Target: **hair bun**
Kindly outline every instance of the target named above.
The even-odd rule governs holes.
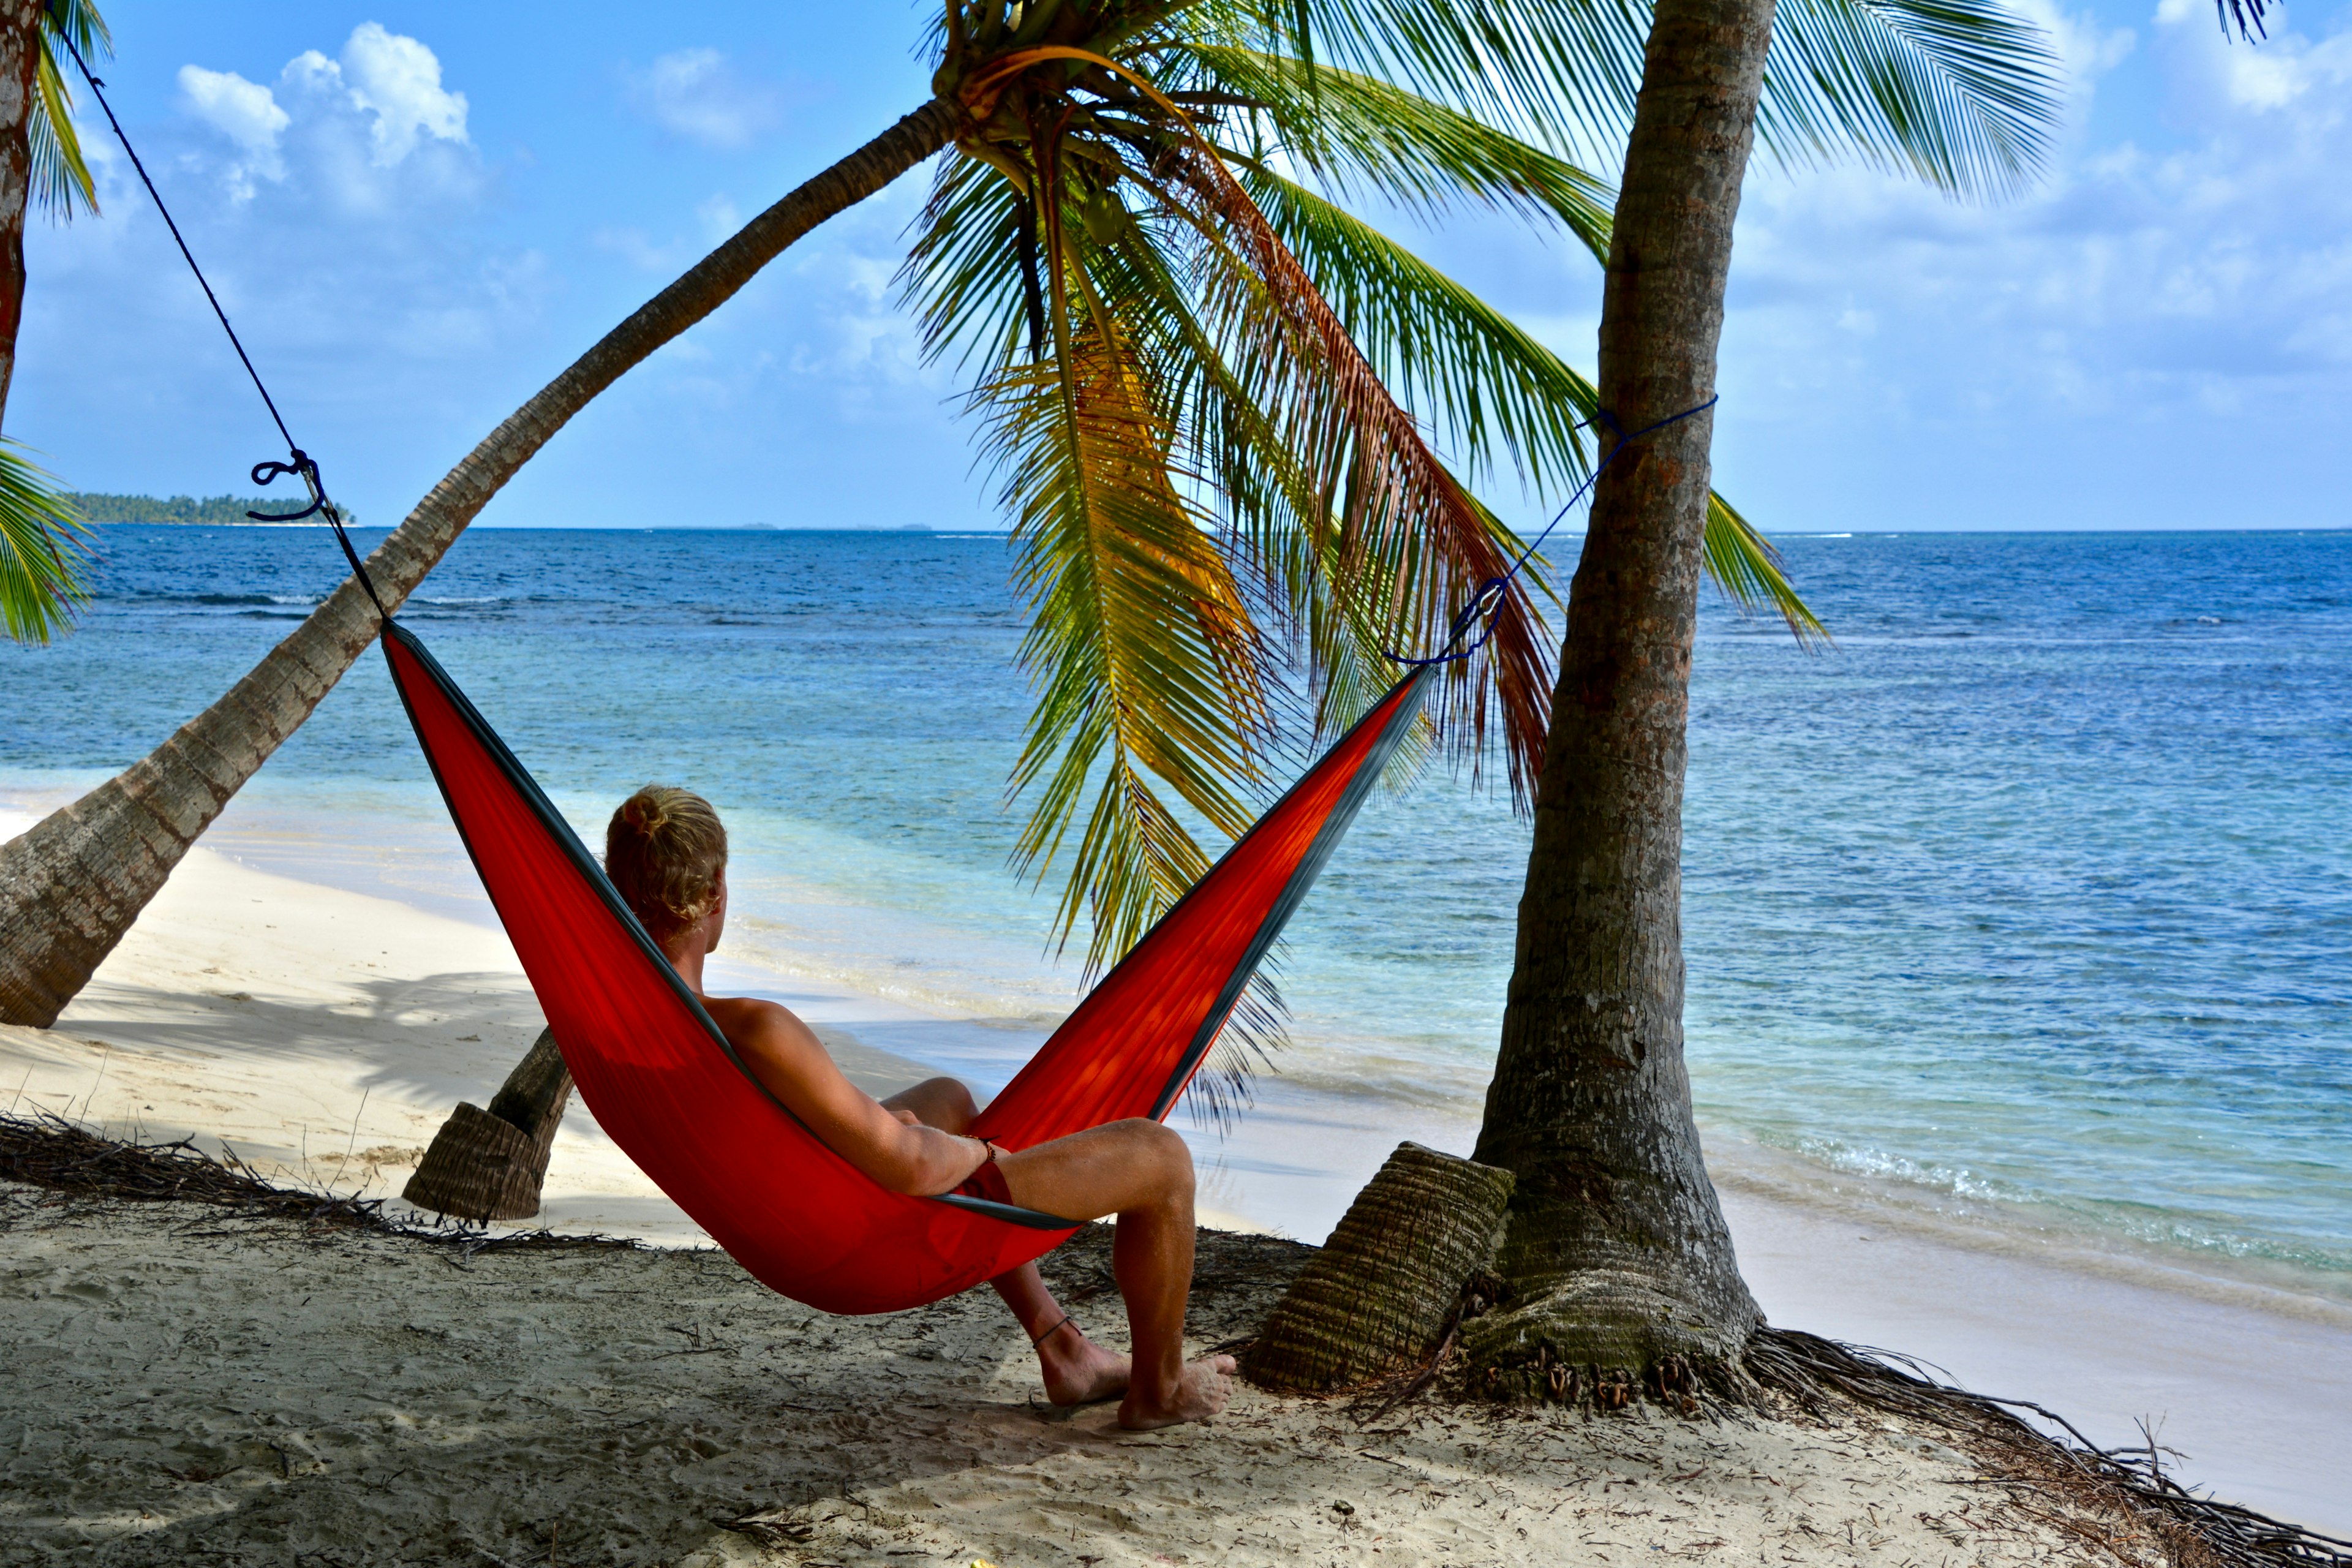
[[[607,827],[606,867],[617,889],[657,942],[701,919],[718,903],[718,877],[727,859],[727,837],[717,814],[702,797],[675,786],[648,784],[617,807]]]

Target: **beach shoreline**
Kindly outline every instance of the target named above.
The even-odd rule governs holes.
[[[257,816],[199,847],[54,1031],[0,1030],[0,1087],[18,1102],[128,1136],[194,1138],[281,1179],[380,1197],[394,1194],[457,1099],[483,1103],[539,1028],[537,1010],[503,936],[428,875],[423,890],[351,873],[359,863]],[[2202,1275],[2058,1234],[2006,1229],[1857,1179],[1825,1182],[1780,1152],[1711,1134],[1707,1149],[1745,1270],[1771,1321],[1918,1355],[1971,1387],[2050,1405],[2103,1443],[2136,1442],[2142,1418],[2187,1456],[2182,1471],[2237,1500],[2332,1533],[2351,1533],[2352,1437],[2329,1413],[2352,1406],[2352,1310],[2338,1301],[2245,1277]],[[1320,1095],[1273,1075],[1227,1135],[1179,1120],[1202,1161],[1204,1224],[1297,1233],[1283,1216],[1336,1208],[1401,1138],[1466,1152],[1475,1130],[1474,1114]],[[680,1247],[708,1239],[635,1171],[581,1110],[568,1116],[551,1163],[543,1224]],[[856,1080],[880,1092],[936,1069],[923,1045],[947,1025],[905,1005],[738,965],[722,981],[776,996],[809,1016]],[[306,879],[256,868],[238,849],[274,835],[273,866],[308,863]],[[1001,1030],[1008,1060],[1024,1051],[1021,1031]],[[0,837],[22,830],[22,815],[0,817]]]

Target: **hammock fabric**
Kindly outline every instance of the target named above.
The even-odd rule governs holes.
[[[383,641],[394,682],[457,826],[525,969],[582,1095],[601,1127],[648,1176],[754,1276],[782,1295],[841,1314],[898,1310],[946,1298],[1046,1253],[1075,1231],[1075,1222],[963,1194],[912,1197],[884,1191],[810,1132],[752,1078],[561,816],[461,690],[411,633],[387,619]],[[1192,1078],[1256,966],[1350,823],[1415,717],[1431,668],[1410,673],[1304,776],[1101,981],[971,1130],[1014,1151],[1127,1117],[1164,1118]]]

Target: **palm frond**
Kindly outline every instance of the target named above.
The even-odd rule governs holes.
[[[1472,205],[1501,209],[1527,218],[1558,221],[1605,264],[1614,194],[1610,184],[1556,155],[1449,106],[1371,77],[1246,48],[1191,43],[1167,51],[1171,66],[1187,59],[1199,69],[1201,85],[1255,106],[1250,112],[1270,122],[1271,150],[1241,149],[1230,134],[1218,138],[1227,156],[1265,165],[1276,153],[1286,155],[1338,197],[1370,192],[1428,218],[1441,217]]]
[[[0,437],[0,626],[13,641],[42,644],[70,626],[75,611],[88,600],[84,541],[89,534],[76,508],[49,474],[26,460],[16,442]]]
[[[1507,566],[1507,548],[1374,371],[1304,268],[1223,163],[1203,148],[1169,153],[1159,163],[1169,180],[1158,195],[1201,234],[1203,312],[1254,405],[1278,411],[1289,447],[1338,514],[1342,595],[1379,594],[1393,647],[1437,652],[1455,612]],[[1441,730],[1475,772],[1484,764],[1491,695],[1499,707],[1503,755],[1516,797],[1529,795],[1539,766],[1549,693],[1547,637],[1524,584],[1505,590],[1486,647],[1450,668],[1435,714]]]
[[[952,357],[961,369],[983,380],[1023,357],[1017,339],[1025,305],[1019,258],[1021,225],[1034,226],[1034,212],[996,169],[975,159],[953,157],[941,161],[924,208],[909,229],[915,238],[895,280],[903,300],[911,307],[922,330],[925,356],[932,362]]]
[[[2240,41],[2251,42],[2257,38],[2266,38],[2265,15],[2266,7],[2265,0],[2215,0],[2217,14],[2224,37],[2228,39],[2233,22]]]
[[[1433,421],[1444,446],[1458,456],[1474,482],[1482,482],[1507,459],[1529,489],[1565,495],[1590,472],[1591,454],[1580,427],[1597,405],[1591,385],[1521,328],[1391,238],[1309,189],[1262,168],[1245,173],[1243,183],[1271,226],[1308,272],[1376,373],[1399,398]]]
[[[1258,11],[1270,49],[1312,65],[1329,63],[1455,104],[1488,121],[1589,150],[1606,147],[1629,120],[1640,82],[1651,8],[1638,0],[1278,0]]]
[[[1255,774],[1251,742],[1264,714],[1251,621],[1234,579],[1170,465],[1171,429],[1153,395],[1151,364],[1112,319],[1072,309],[1057,283],[1053,361],[1010,368],[975,395],[990,423],[984,439],[1003,470],[1003,501],[1014,520],[1017,583],[1035,614],[1020,655],[1040,694],[1009,789],[1039,791],[1016,847],[1017,864],[1042,877],[1084,808],[1086,815],[1055,922],[1065,940],[1084,915],[1090,924],[1089,968],[1124,952],[1207,867],[1210,858],[1150,781],[1157,777],[1221,835],[1239,836],[1252,816],[1239,786]]]
[[[2047,157],[2063,100],[2061,64],[2045,32],[1995,0],[1782,0],[1777,10],[1758,128],[1764,144],[1785,163],[1805,165],[1853,151],[1875,166],[1909,172],[1948,194],[1978,197],[2007,196],[2032,181]]]
[[[96,60],[113,57],[110,29],[93,0],[49,0],[43,16],[43,31],[69,38],[86,60]]]
[[[1711,490],[1703,546],[1703,564],[1706,574],[1745,615],[1768,605],[1780,615],[1801,647],[1823,646],[1832,640],[1827,628],[1787,581],[1780,552],[1721,496]]]
[[[1979,196],[2011,193],[2039,171],[2063,106],[2059,62],[2045,33],[2000,0],[1790,0],[1778,10],[1757,128],[1764,148],[1797,165],[1853,152],[1877,166],[1908,170],[1951,195]],[[1553,145],[1598,155],[1615,146],[1631,121],[1652,14],[1643,0],[1302,0],[1265,13],[1272,49],[1314,62],[1325,59],[1464,108],[1482,119]]]
[[[44,12],[42,42],[36,58],[36,100],[26,123],[30,155],[29,193],[32,200],[61,221],[71,221],[78,206],[94,216],[99,211],[94,181],[86,162],[72,119],[73,96],[56,56],[60,38],[69,38],[86,60],[111,55],[110,35],[97,7],[87,0],[55,0]]]
[[[1196,1123],[1229,1132],[1240,1112],[1253,1103],[1255,1074],[1272,1068],[1274,1054],[1287,1043],[1288,1008],[1275,975],[1282,952],[1279,943],[1250,976],[1200,1073],[1196,1076],[1183,1099]]]
[[[1253,170],[1244,180],[1261,209],[1309,269],[1379,373],[1406,401],[1434,415],[1450,443],[1475,465],[1497,466],[1496,444],[1529,485],[1560,493],[1589,474],[1591,456],[1578,433],[1599,410],[1598,388],[1512,322],[1402,246],[1321,197],[1265,170]],[[1782,615],[1801,645],[1829,638],[1826,629],[1787,580],[1775,547],[1719,495],[1711,492],[1703,557],[1707,577],[1744,612],[1768,605]]]

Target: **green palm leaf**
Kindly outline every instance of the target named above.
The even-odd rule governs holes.
[[[1040,692],[1010,788],[1040,792],[1015,853],[1024,868],[1050,865],[1093,789],[1056,923],[1066,937],[1083,913],[1091,926],[1090,963],[1122,953],[1207,867],[1208,857],[1150,783],[1159,778],[1218,832],[1237,837],[1252,816],[1234,784],[1255,773],[1250,746],[1264,703],[1255,683],[1252,623],[1229,571],[1170,464],[1171,428],[1156,399],[1151,360],[1115,322],[1068,306],[1067,290],[1056,285],[1055,354],[1047,363],[1014,367],[980,390],[1014,526],[1017,584],[1033,605],[1034,622],[1020,656]]]
[[[1827,627],[1804,603],[1784,574],[1780,552],[1718,494],[1711,490],[1703,544],[1703,568],[1707,577],[1745,614],[1767,606],[1780,613],[1801,645],[1809,647],[1832,641]]]
[[[1502,455],[1532,484],[1559,493],[1582,482],[1592,458],[1578,431],[1598,413],[1598,388],[1515,324],[1391,238],[1304,188],[1262,170],[1247,178],[1260,206],[1319,281],[1384,379],[1410,402],[1433,416],[1453,446],[1479,466],[1493,467]],[[1776,549],[1719,495],[1711,495],[1703,560],[1707,576],[1744,612],[1768,606],[1780,614],[1801,643],[1827,639],[1826,629],[1787,580]]]
[[[1198,44],[1169,52],[1171,63],[1187,58],[1198,67],[1201,87],[1256,105],[1265,121],[1263,141],[1244,148],[1231,135],[1218,138],[1227,156],[1261,169],[1286,157],[1337,198],[1372,193],[1423,217],[1438,218],[1471,205],[1559,222],[1605,263],[1613,194],[1608,184],[1555,155],[1461,111],[1383,80],[1256,50]]]
[[[2045,33],[1997,0],[1793,0],[1779,8],[1757,125],[1761,144],[1784,162],[1803,164],[1846,151],[1881,166],[1906,169],[1954,195],[2001,195],[2038,171],[2060,110],[2061,67]],[[1303,0],[1267,17],[1275,51],[1336,63],[1461,106],[1481,118],[1559,145],[1594,153],[1613,146],[1630,123],[1651,12],[1640,0],[1487,0],[1477,5],[1421,4],[1419,0]]]
[[[81,540],[87,536],[79,514],[50,476],[24,459],[15,444],[0,437],[0,626],[13,641],[44,643],[70,625],[75,612],[87,599]],[[55,52],[59,37],[70,38],[86,58],[111,52],[104,19],[88,0],[53,0],[43,15],[43,37],[35,58],[35,93],[25,121],[30,156],[27,197],[62,220],[70,220],[77,209],[97,212],[95,186],[71,121],[71,95],[59,71]]]
[[[1262,168],[1244,175],[1245,186],[1269,222],[1314,278],[1377,373],[1402,401],[1433,422],[1442,442],[1460,458],[1473,479],[1484,479],[1506,460],[1534,490],[1566,494],[1591,470],[1588,444],[1579,429],[1592,415],[1595,401],[1590,384],[1515,323],[1391,238],[1317,193]]]
[[[69,626],[76,608],[87,602],[86,553],[79,542],[89,536],[78,510],[47,473],[22,458],[18,444],[0,437],[0,626],[16,642],[45,643]]]
[[[111,55],[110,35],[96,6],[86,0],[54,0],[44,13],[42,47],[36,56],[36,100],[26,124],[31,157],[29,192],[32,200],[62,219],[70,220],[78,207],[93,215],[99,211],[95,189],[72,120],[72,94],[56,57],[59,40],[68,38],[87,60]]]
[[[2007,195],[2031,181],[2047,154],[2062,85],[2059,63],[2042,30],[1990,0],[1783,0],[1777,9],[1758,125],[1762,142],[1783,163],[1807,165],[1851,150],[1881,168],[1907,171],[1946,192],[1978,196]]]

